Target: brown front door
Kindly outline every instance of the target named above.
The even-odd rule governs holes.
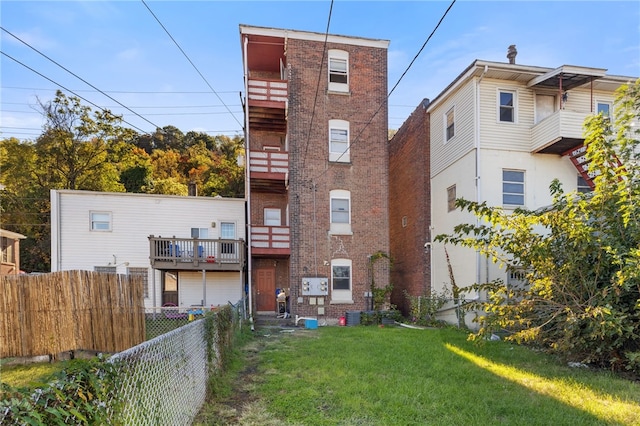
[[[256,311],[271,311],[275,312],[276,308],[276,297],[275,272],[275,268],[270,269],[256,269]]]

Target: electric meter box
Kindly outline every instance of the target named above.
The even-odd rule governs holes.
[[[305,278],[302,278],[301,287],[301,296],[323,296],[328,295],[328,278],[309,277]]]

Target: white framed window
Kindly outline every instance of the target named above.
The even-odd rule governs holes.
[[[95,266],[94,269],[95,272],[104,273],[116,274],[117,273],[117,269],[116,266]]]
[[[592,190],[588,182],[579,174],[577,176],[577,191],[581,193],[587,193],[592,192]]]
[[[209,238],[208,235],[208,228],[191,228],[191,238],[205,239]]]
[[[610,119],[611,117],[611,103],[607,102],[597,101],[596,104],[596,114],[602,114],[605,118]]]
[[[455,114],[454,107],[450,108],[444,116],[445,124],[445,141],[448,141],[454,137],[455,133]]]
[[[456,185],[453,185],[447,188],[447,210],[448,212],[452,211],[456,209],[455,202],[456,204]]]
[[[525,172],[520,170],[513,170],[503,169],[503,205],[512,206],[524,206]]]
[[[515,123],[516,111],[516,92],[512,91],[500,90],[498,94],[498,114],[499,122],[508,122]]]
[[[220,238],[227,240],[236,240],[236,224],[233,222],[221,222],[220,227]],[[228,255],[235,254],[235,242],[225,242],[221,244],[221,254],[223,255],[227,254]]]
[[[90,212],[90,230],[100,232],[110,232],[112,229],[112,217],[111,212]]]
[[[353,303],[352,296],[352,261],[349,259],[332,259],[331,264],[331,302],[336,303],[344,302],[345,303]]]
[[[277,208],[264,208],[264,226],[281,226],[281,210]]]
[[[352,234],[350,216],[351,218],[350,192],[346,190],[332,190],[330,193],[330,233],[335,234],[343,234],[348,235]]]
[[[127,267],[127,275],[134,276],[140,276],[143,281],[143,290],[144,298],[149,298],[148,274],[147,268],[143,267]]]
[[[350,136],[350,126],[348,121],[342,120],[329,120],[329,161],[334,162],[350,162],[350,144],[349,140]]]
[[[349,92],[349,53],[343,50],[331,49],[328,52],[328,87],[329,91],[342,92]]]

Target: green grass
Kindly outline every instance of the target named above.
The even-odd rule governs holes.
[[[63,369],[72,361],[63,361],[55,363],[40,363],[13,365],[3,365],[0,369],[0,382],[9,384],[14,387],[29,387],[36,384],[46,383],[54,373]]]
[[[607,372],[568,368],[547,355],[504,342],[486,342],[480,347],[466,340],[466,334],[454,329],[437,329],[419,330],[397,327],[322,327],[309,338],[285,336],[259,353],[259,382],[255,390],[270,413],[289,424],[314,425],[569,425],[640,425],[640,384],[620,378]]]

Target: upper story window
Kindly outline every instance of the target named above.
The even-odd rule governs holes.
[[[447,208],[449,212],[455,210],[456,196],[456,185],[453,185],[448,188],[447,189]]]
[[[524,206],[524,188],[525,184],[524,175],[525,175],[524,171],[512,170],[503,169],[503,205],[516,206]]]
[[[331,219],[330,228],[330,232],[333,234],[351,234],[350,213],[350,192],[345,190],[332,190],[330,193],[330,221]]]
[[[264,226],[281,226],[281,210],[277,208],[264,208]]]
[[[344,120],[329,120],[329,161],[336,162],[350,162],[349,122]]]
[[[349,92],[349,53],[345,51],[334,49],[330,49],[328,52],[328,65],[329,69],[328,76],[329,80],[328,85],[329,91],[344,92]]]
[[[511,91],[499,91],[499,122],[515,122],[515,106],[516,96],[515,92]]]
[[[610,119],[611,117],[611,104],[607,102],[597,102],[596,109],[596,113],[598,114],[602,114],[605,118]]]
[[[191,228],[191,238],[206,239],[208,238],[208,228]]]
[[[445,140],[448,141],[454,137],[455,133],[455,116],[454,107],[452,107],[445,115]]]
[[[112,217],[110,212],[90,212],[90,231],[97,231],[108,232],[112,230]]]
[[[234,222],[221,222],[220,227],[220,238],[222,239],[235,240],[236,236],[236,227]],[[221,245],[221,255],[228,254],[228,255],[235,254],[235,243],[231,242],[222,242]]]

